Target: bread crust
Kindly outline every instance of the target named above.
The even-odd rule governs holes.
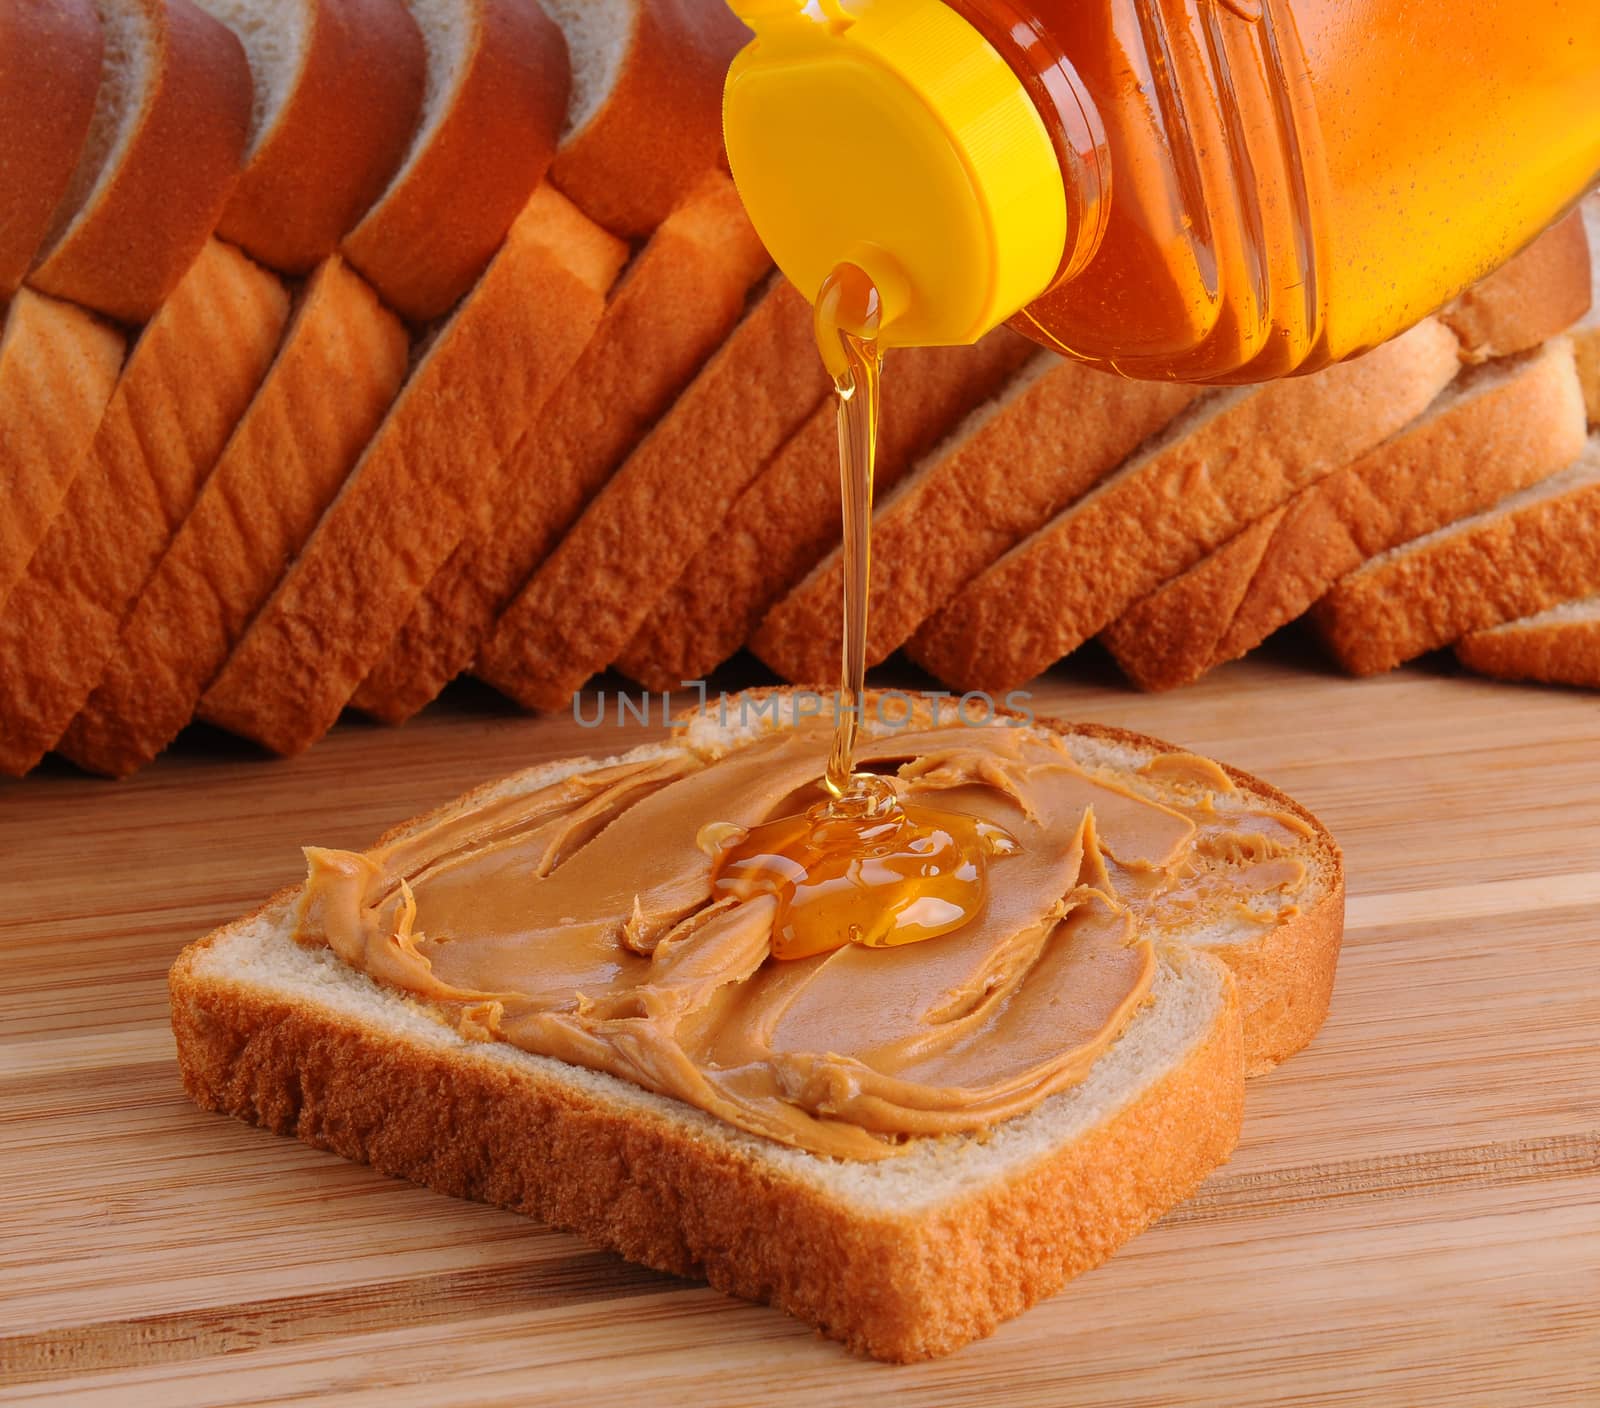
[[[485,476],[510,452],[590,339],[627,250],[546,185],[532,196],[482,280],[438,334],[333,503],[202,699],[199,716],[286,755],[301,752],[330,729],[357,686],[383,653],[432,576],[460,541]]]
[[[152,33],[152,77],[143,108],[121,161],[54,243],[42,253],[27,282],[40,291],[84,305],[128,324],[147,322],[200,253],[236,183],[248,135],[252,100],[251,77],[242,47],[232,32],[186,0],[127,0],[144,11]]]
[[[725,5],[684,0],[634,0],[632,36],[616,82],[603,104],[581,128],[565,136],[551,168],[551,181],[592,218],[618,235],[635,239],[651,233],[707,174],[723,165],[721,110],[723,81],[733,57],[751,35]]]
[[[135,345],[97,433],[89,462],[77,477],[62,509],[0,613],[0,771],[21,776],[55,744],[97,682],[127,611],[152,572],[272,361],[289,311],[289,297],[280,282],[230,246],[211,240]]]
[[[657,231],[615,291],[595,336],[478,504],[477,522],[433,579],[386,652],[351,699],[354,706],[390,724],[400,724],[430,702],[451,679],[468,667],[496,617],[602,486],[736,325],[749,293],[771,265],[728,178],[716,175]]]
[[[1480,510],[1571,463],[1585,446],[1585,412],[1569,345],[1561,340],[1504,368],[1504,381],[1448,404],[1316,484],[1126,611],[1101,637],[1131,680],[1146,690],[1168,689],[1191,682],[1223,662],[1239,658],[1310,607],[1325,591],[1371,556]]]
[[[1458,337],[1465,362],[1476,363],[1529,350],[1566,330],[1591,307],[1591,253],[1581,213],[1574,211],[1544,232],[1506,264],[1464,292],[1437,316]]]
[[[815,347],[810,304],[782,280],[773,286],[593,502],[500,617],[479,651],[474,673],[527,708],[565,708],[574,690],[617,658],[653,606],[722,521],[730,503],[828,395],[828,381]]]
[[[1342,667],[1359,676],[1379,673],[1464,636],[1600,590],[1600,480],[1467,523],[1459,531],[1406,548],[1344,578],[1316,604],[1312,616],[1325,643]]]
[[[0,339],[0,481],[5,487],[5,509],[0,514],[0,610],[59,514],[72,485],[84,465],[122,364],[125,340],[118,331],[86,311],[21,288],[8,306]]]
[[[1214,395],[1222,399],[1199,402],[1152,448],[989,567],[919,629],[908,651],[916,662],[953,687],[1001,693],[1035,676],[1115,620],[1125,609],[1307,485],[1353,459],[1421,412],[1454,374],[1458,365],[1455,339],[1437,322],[1426,322],[1358,359],[1312,375]]]
[[[1469,634],[1456,643],[1454,651],[1461,664],[1476,673],[1511,680],[1529,680],[1600,689],[1600,612],[1585,619],[1538,622],[1518,621],[1499,628]]]
[[[154,758],[188,722],[199,698],[349,473],[399,390],[408,367],[409,342],[403,326],[355,272],[335,255],[321,266],[303,296],[277,358],[175,538],[131,611],[94,691],[58,744],[58,751],[86,770],[123,778]]]
[[[93,0],[14,0],[0,8],[0,132],[6,135],[0,150],[0,304],[8,300],[22,282],[50,226],[52,216],[69,183],[90,124],[100,80],[103,35]]]
[[[564,118],[572,81],[563,33],[533,0],[460,0],[470,13],[472,29],[469,51],[443,117],[424,146],[343,241],[343,253],[396,311],[413,323],[425,323],[450,311],[489,263],[518,214],[549,168]]]
[[[1017,1175],[920,1218],[854,1211],[734,1143],[710,1140],[653,1110],[620,1109],[573,1084],[408,1043],[328,1011],[196,975],[195,961],[212,940],[202,940],[180,957],[170,976],[173,1023],[185,1091],[203,1109],[225,1113],[447,1194],[492,1203],[542,1220],[660,1271],[702,1278],[729,1293],[779,1306],[861,1353],[903,1363],[948,1353],[1058,1290],[1189,1195],[1236,1146],[1243,1105],[1237,1006],[1231,994],[1186,1060],[1093,1130]]]
[[[271,268],[293,275],[306,275],[337,249],[339,242],[384,190],[407,150],[420,111],[427,58],[419,29],[401,0],[296,0],[307,12],[306,55],[292,91],[249,160],[218,223],[217,233]]]
[[[1044,353],[1050,360],[1010,401],[977,416],[902,484],[874,516],[867,663],[882,662],[973,578],[1071,502],[1085,494],[1148,437],[1163,429],[1201,394],[1196,387],[1125,379]],[[766,615],[750,638],[750,649],[782,678],[816,683],[837,678],[841,658],[837,618],[843,585],[842,554],[836,549]]]

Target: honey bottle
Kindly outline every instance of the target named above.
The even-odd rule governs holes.
[[[1003,321],[1064,354],[1138,378],[1245,383],[1313,369],[1364,350],[1411,325],[1507,259],[1563,213],[1600,175],[1600,0],[808,0],[729,0],[757,35],[731,67],[724,102],[729,163],[750,215],[784,274],[811,296],[841,263],[863,269],[882,295],[884,345],[966,344]]]

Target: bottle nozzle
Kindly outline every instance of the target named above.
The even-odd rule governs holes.
[[[837,385],[849,375],[851,362],[848,347],[851,342],[877,347],[886,322],[883,296],[873,277],[857,263],[845,262],[831,272],[814,298],[814,323],[818,344],[826,369]]]
[[[861,267],[884,293],[884,345],[936,345],[972,342],[1046,291],[1059,270],[1068,241],[1066,187],[1051,136],[1020,78],[976,28],[942,0],[854,0],[847,11],[843,0],[729,0],[760,35],[733,63],[725,91],[724,124],[730,165],[747,211],[779,267],[794,285],[814,298],[831,270],[847,262]]]

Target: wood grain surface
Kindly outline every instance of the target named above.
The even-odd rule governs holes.
[[[1317,810],[1346,847],[1350,889],[1348,938],[1331,1019],[1312,1049],[1253,1086],[1241,1150],[1187,1206],[1053,1300],[947,1360],[902,1369],[862,1362],[780,1314],[633,1267],[513,1214],[441,1197],[189,1106],[179,1087],[167,1021],[164,972],[183,944],[299,877],[301,843],[360,846],[390,824],[490,776],[575,751],[616,751],[647,732],[520,717],[483,695],[460,689],[400,732],[348,722],[305,758],[282,764],[202,731],[131,783],[94,782],[53,763],[0,799],[0,1402],[96,1405],[589,1405],[976,1404],[1559,1408],[1600,1405],[1600,702],[1594,695],[1476,681],[1432,664],[1363,682],[1335,678],[1282,645],[1174,696],[1137,697],[1092,661],[1035,686],[1038,712],[1103,720],[1161,735],[1259,773]]]

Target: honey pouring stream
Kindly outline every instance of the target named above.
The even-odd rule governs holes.
[[[855,265],[841,264],[826,280],[815,303],[817,343],[837,394],[843,531],[842,660],[833,739],[822,783],[826,798],[803,813],[744,828],[713,824],[701,831],[701,844],[713,857],[713,893],[747,900],[768,894],[777,900],[771,952],[778,959],[811,957],[852,943],[873,947],[898,946],[946,934],[968,922],[985,901],[989,859],[1014,852],[1018,843],[1002,828],[968,815],[902,801],[889,778],[854,770],[854,753],[864,709],[874,479],[881,398],[881,298],[870,278]]]

